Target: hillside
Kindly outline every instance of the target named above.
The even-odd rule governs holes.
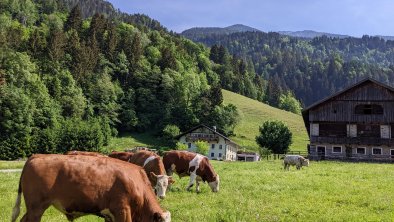
[[[233,103],[241,111],[242,121],[236,126],[235,131],[236,136],[231,138],[240,145],[248,150],[257,150],[258,147],[255,141],[255,136],[257,136],[259,127],[265,120],[281,120],[287,124],[293,133],[293,143],[291,146],[291,150],[302,151],[306,151],[306,147],[308,142],[308,136],[301,116],[275,108],[260,102],[223,89],[224,104]]]

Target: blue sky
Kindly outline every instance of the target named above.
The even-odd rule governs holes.
[[[374,35],[389,35],[394,36],[394,0],[327,0],[323,1],[315,0],[109,0],[114,6],[124,12],[145,14],[157,20],[169,29],[179,32],[192,27],[223,27],[235,24],[244,24],[265,31],[289,31],[312,30],[340,34],[344,34],[361,37],[363,34]]]

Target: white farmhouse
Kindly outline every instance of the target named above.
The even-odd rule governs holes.
[[[176,137],[179,141],[179,142],[187,145],[189,151],[194,152],[196,151],[195,141],[204,141],[208,143],[209,147],[208,158],[210,159],[221,160],[236,161],[237,156],[237,152],[240,146],[225,136],[221,134],[216,131],[216,127],[211,128],[203,124],[195,127],[181,134]]]

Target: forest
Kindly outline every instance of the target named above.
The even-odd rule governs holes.
[[[200,123],[215,126],[226,135],[231,135],[239,117],[238,109],[232,104],[224,105],[220,83],[229,81],[233,84],[246,82],[255,88],[261,86],[252,81],[259,76],[251,76],[245,79],[240,75],[246,73],[243,61],[233,58],[226,53],[221,55],[220,59],[233,62],[233,66],[225,67],[212,61],[209,48],[168,31],[158,22],[143,15],[129,15],[115,10],[109,3],[99,0],[90,1],[20,0],[0,0],[0,83],[0,159],[13,159],[28,156],[34,153],[61,153],[71,149],[99,151],[107,144],[112,137],[124,132],[150,132],[158,137],[185,130]],[[232,74],[223,80],[222,74]],[[261,90],[252,91],[256,96]]]
[[[266,82],[264,101],[275,107],[279,107],[280,95],[286,92],[294,95],[301,103],[303,107],[307,106],[347,86],[367,77],[370,77],[390,85],[394,82],[394,41],[387,41],[381,38],[366,35],[361,38],[350,37],[346,38],[332,38],[325,36],[308,39],[291,37],[272,32],[267,33],[261,32],[240,32],[228,34],[212,33],[204,35],[199,32],[194,34],[191,29],[184,35],[194,41],[202,43],[212,48],[223,46],[233,56],[246,62],[250,71],[255,73]]]

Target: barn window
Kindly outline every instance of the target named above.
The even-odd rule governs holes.
[[[214,157],[214,153],[211,153],[211,157]]]
[[[366,153],[366,148],[364,147],[360,147],[358,148],[357,148],[356,152],[357,154],[361,154],[365,155]]]
[[[211,144],[211,148],[214,149],[215,148],[215,144]]]
[[[382,155],[382,148],[372,148],[372,154],[375,155]]]
[[[357,105],[355,108],[355,114],[364,115],[382,115],[383,113],[383,107],[381,105],[373,104],[360,104],[362,105]]]
[[[342,153],[342,147],[340,146],[333,146],[333,148],[332,152],[335,153]]]
[[[222,149],[222,145],[219,145],[219,149]]]
[[[191,143],[188,143],[188,147],[190,150],[191,146]]]
[[[222,153],[219,153],[218,156],[221,157],[222,157]]]

